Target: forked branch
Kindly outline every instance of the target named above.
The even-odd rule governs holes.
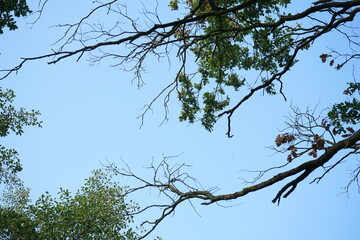
[[[161,198],[165,203],[149,205],[145,207],[135,214],[139,214],[150,209],[160,209],[160,215],[153,220],[148,220],[142,223],[150,227],[148,231],[142,238],[146,237],[151,232],[168,216],[174,213],[175,209],[181,204],[186,201],[196,200],[200,200],[202,205],[208,205],[224,201],[234,200],[244,196],[250,193],[255,192],[273,185],[296,175],[296,178],[286,183],[278,192],[272,202],[279,204],[282,197],[286,198],[296,189],[298,185],[306,179],[317,169],[322,167],[329,162],[342,150],[352,149],[360,140],[360,129],[352,135],[345,139],[340,141],[325,149],[324,153],[316,159],[307,161],[289,170],[281,172],[266,180],[232,193],[217,195],[215,189],[210,189],[206,190],[200,186],[196,179],[192,177],[187,173],[183,172],[183,168],[188,166],[183,164],[172,166],[169,163],[168,158],[166,158],[158,165],[152,165],[148,168],[153,171],[153,177],[147,180],[133,173],[127,164],[125,169],[120,169],[114,165],[109,165],[108,170],[112,171],[119,175],[136,179],[140,184],[140,186],[128,190],[127,194],[146,189],[152,189],[156,190]],[[358,181],[359,173],[354,173],[353,182]],[[344,156],[348,157],[357,151],[353,151]]]

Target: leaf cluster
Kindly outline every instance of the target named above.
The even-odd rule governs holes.
[[[308,152],[308,155],[314,157],[312,158],[317,158],[318,156],[318,150],[323,150],[325,146],[325,141],[322,136],[316,134],[312,137],[311,146],[312,147],[307,147],[305,151],[298,154],[299,146],[296,145],[300,144],[299,143],[295,141],[298,140],[296,136],[292,134],[288,133],[284,134],[282,134],[277,136],[275,142],[276,142],[276,146],[279,147],[282,145],[286,144],[291,145],[285,149],[287,150],[285,151],[290,151],[290,152],[287,157],[287,161],[290,162],[294,159],[302,155],[303,155],[304,152]]]
[[[38,116],[40,115],[39,111],[33,110],[29,112],[23,108],[17,109],[11,104],[14,100],[15,96],[14,91],[10,89],[4,90],[0,88],[0,137],[4,137],[8,135],[13,131],[16,135],[20,135],[24,133],[23,126],[36,126],[41,127],[42,122],[38,120]]]
[[[354,132],[350,125],[357,125],[360,121],[360,103],[359,98],[360,88],[360,84],[356,82],[349,82],[347,89],[344,90],[343,94],[348,96],[348,99],[342,102],[333,105],[332,109],[328,112],[328,117],[331,121],[331,123],[334,127],[333,132],[335,134],[344,134],[343,136],[345,137]]]
[[[27,4],[26,0],[1,0],[0,3],[0,34],[4,33],[3,32],[3,28],[8,27],[10,31],[11,30],[14,30],[18,28],[16,24],[15,17],[19,17],[28,15],[32,12]]]
[[[186,37],[181,37],[186,38],[195,37],[188,47],[197,59],[198,67],[197,73],[201,75],[199,82],[187,77],[186,84],[184,82],[185,73],[176,79],[182,84],[179,96],[183,110],[180,115],[180,121],[188,120],[191,124],[197,118],[196,114],[202,112],[201,123],[207,130],[211,131],[219,113],[230,104],[230,93],[239,91],[245,84],[247,78],[239,76],[240,71],[259,71],[263,75],[274,74],[291,60],[291,50],[294,46],[290,28],[255,28],[256,23],[269,24],[276,22],[273,14],[280,13],[280,7],[285,5],[290,1],[256,1],[256,3],[250,4],[240,10],[219,16],[215,15],[204,18],[185,27]],[[243,1],[186,1],[187,7],[191,9],[197,9],[194,15],[200,15],[214,10],[210,3],[216,4],[218,10],[231,8],[239,5]],[[265,90],[268,94],[276,94],[273,83],[269,83]],[[179,1],[170,1],[170,7],[174,10],[179,9]],[[269,80],[265,77],[261,77],[263,84]]]
[[[8,136],[12,132],[18,135],[22,135],[24,132],[24,126],[36,126],[41,127],[41,121],[39,121],[38,116],[40,115],[39,111],[33,110],[29,112],[23,108],[17,109],[11,104],[14,100],[15,96],[14,91],[10,89],[4,90],[0,87],[0,137],[4,137]],[[18,155],[17,151],[14,149],[8,149],[0,144],[0,183],[3,182],[7,183],[11,182],[17,172],[21,171],[22,169]]]

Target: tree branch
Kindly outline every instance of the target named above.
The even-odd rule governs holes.
[[[112,171],[123,176],[133,178],[139,181],[141,186],[129,190],[125,194],[150,188],[156,190],[169,201],[168,203],[148,205],[135,214],[139,214],[153,208],[160,209],[160,215],[151,221],[147,219],[143,224],[149,225],[150,229],[141,239],[149,235],[158,225],[162,221],[169,215],[174,213],[175,209],[182,203],[193,199],[197,199],[202,201],[201,205],[208,205],[224,201],[234,200],[250,193],[255,192],[273,185],[294,176],[298,176],[284,185],[278,192],[272,202],[279,204],[282,197],[286,198],[295,190],[298,185],[306,179],[315,170],[332,160],[339,151],[343,150],[350,149],[360,141],[360,129],[353,134],[353,135],[330,146],[326,150],[321,156],[313,160],[307,161],[289,170],[281,172],[274,176],[264,181],[242,189],[242,190],[227,194],[215,195],[215,189],[211,189],[205,190],[202,188],[197,187],[198,183],[195,179],[191,177],[186,173],[182,172],[183,167],[189,166],[185,164],[177,165],[171,167],[168,162],[169,158],[165,157],[158,166],[152,164],[149,169],[153,170],[153,178],[150,180],[146,180],[133,173],[127,165],[127,169],[119,169],[113,165],[108,165],[108,170]],[[352,181],[357,181],[359,173],[355,173]],[[348,153],[346,157],[351,156]],[[274,171],[279,168],[273,168]]]

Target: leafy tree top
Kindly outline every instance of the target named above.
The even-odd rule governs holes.
[[[48,193],[43,194],[34,204],[30,204],[29,195],[29,189],[24,188],[23,185],[13,186],[8,189],[3,196],[3,204],[0,208],[0,235],[1,239],[30,239],[27,237],[34,237],[31,239],[102,239],[125,240],[136,239],[137,235],[131,227],[133,220],[132,213],[137,210],[137,205],[132,202],[126,202],[123,188],[118,183],[113,181],[111,176],[100,170],[95,170],[90,178],[86,179],[85,184],[74,195],[65,189],[61,189],[58,194],[58,198],[54,198]]]

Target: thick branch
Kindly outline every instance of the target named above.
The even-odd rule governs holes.
[[[327,149],[323,155],[318,158],[314,160],[308,161],[290,170],[281,173],[265,181],[255,185],[243,189],[243,190],[236,192],[232,194],[228,194],[216,196],[209,198],[209,202],[202,203],[205,205],[213,203],[218,201],[234,199],[244,196],[249,193],[254,192],[259,190],[270,186],[296,174],[303,172],[299,177],[294,180],[283,187],[273,201],[274,202],[278,201],[282,195],[288,188],[292,187],[296,187],[297,184],[303,180],[312,172],[317,168],[322,166],[329,161],[341,150],[345,149],[350,148],[357,143],[360,139],[360,130],[359,130],[348,138],[338,142],[331,147]]]
[[[150,226],[150,230],[141,238],[145,237],[156,228],[161,221],[174,212],[177,207],[183,202],[197,199],[202,201],[202,205],[208,205],[222,201],[233,200],[244,196],[250,193],[258,191],[289,178],[295,175],[295,179],[288,182],[280,189],[272,201],[279,204],[281,197],[285,198],[291,194],[301,182],[305,180],[313,171],[327,163],[340,151],[346,149],[352,149],[360,140],[360,129],[351,136],[328,147],[322,155],[316,159],[305,162],[296,167],[278,174],[262,182],[243,189],[234,193],[218,195],[213,194],[215,189],[202,190],[204,189],[196,187],[198,185],[197,181],[186,173],[182,173],[182,168],[188,165],[182,164],[171,167],[167,161],[167,157],[157,166],[152,165],[148,168],[153,170],[154,177],[150,180],[146,180],[138,176],[131,172],[129,166],[125,169],[120,170],[113,166],[110,166],[109,169],[121,175],[133,178],[140,182],[141,186],[129,190],[126,195],[135,191],[147,189],[155,189],[170,202],[162,204],[155,204],[145,207],[135,214],[139,214],[149,209],[160,209],[160,215],[152,221],[148,220],[142,223]],[[357,181],[359,173],[355,173],[353,181]],[[348,157],[350,153],[345,156]]]

